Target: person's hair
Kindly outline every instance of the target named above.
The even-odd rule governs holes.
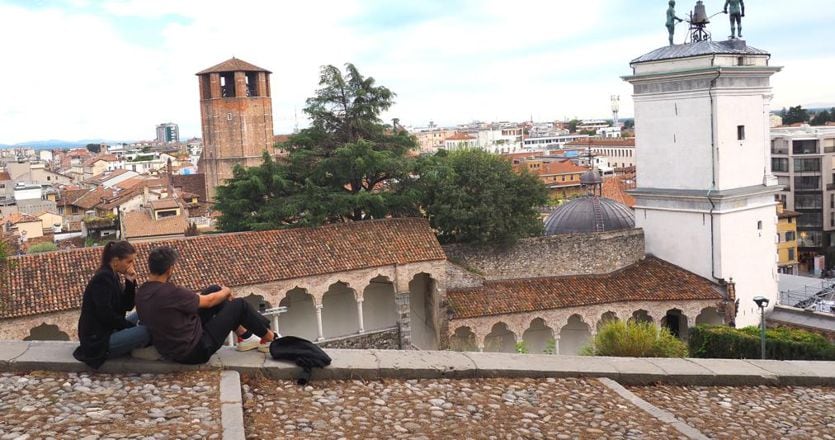
[[[106,244],[103,249],[101,259],[101,267],[103,268],[108,266],[114,258],[122,259],[127,257],[136,253],[135,248],[127,241],[111,241]]]
[[[168,269],[174,265],[178,258],[178,252],[173,248],[168,246],[156,247],[151,251],[148,257],[148,267],[151,274],[158,275],[163,275]]]

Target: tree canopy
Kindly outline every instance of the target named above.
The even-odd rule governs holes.
[[[476,149],[464,149],[449,153],[441,152],[423,160],[419,168],[420,176],[419,183],[422,207],[441,243],[461,242],[476,243],[511,243],[522,237],[541,235],[544,225],[535,207],[547,204],[547,189],[536,176],[525,172],[518,174],[512,170],[511,163],[500,156]]]
[[[419,158],[414,152],[417,146],[416,139],[397,124],[385,125],[379,116],[392,106],[395,94],[385,87],[376,85],[374,78],[362,76],[354,65],[346,64],[345,74],[334,66],[323,66],[318,88],[304,110],[311,120],[311,126],[294,135],[278,146],[289,154],[275,159],[265,151],[261,166],[249,168],[235,167],[232,178],[217,188],[215,206],[221,213],[217,226],[223,231],[244,231],[320,225],[330,223],[404,216],[427,216],[442,242],[509,242],[519,237],[541,233],[542,223],[533,207],[546,203],[546,189],[535,176],[514,174],[508,160],[482,151],[468,150]]]
[[[810,118],[809,114],[807,110],[802,108],[803,107],[799,105],[795,107],[790,107],[787,111],[784,107],[780,113],[783,120],[783,125],[788,125],[796,123],[801,123],[808,122]]]
[[[835,107],[830,110],[823,110],[815,114],[810,123],[811,125],[816,126],[820,126],[824,125],[829,122],[835,122]]]

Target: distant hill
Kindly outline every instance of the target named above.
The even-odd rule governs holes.
[[[0,148],[18,148],[27,147],[37,150],[59,148],[68,148],[83,147],[90,143],[99,144],[101,143],[111,145],[127,142],[129,141],[119,141],[99,139],[90,139],[71,141],[53,139],[49,140],[30,141],[13,144],[0,144]]]

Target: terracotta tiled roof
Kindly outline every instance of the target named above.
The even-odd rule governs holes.
[[[172,186],[176,188],[181,188],[183,192],[186,192],[196,194],[199,202],[206,202],[205,174],[201,173],[196,174],[184,175],[173,175]]]
[[[5,171],[0,171],[0,181],[9,180],[11,180],[11,177],[9,173]]]
[[[176,199],[172,198],[166,198],[149,202],[148,204],[151,208],[155,210],[160,209],[172,209],[180,207],[180,205]]]
[[[88,191],[83,195],[77,199],[71,204],[83,209],[88,210],[105,203],[109,200],[115,197],[115,193],[112,189],[101,187],[96,187],[96,188]]]
[[[476,139],[472,136],[466,133],[462,133],[458,132],[460,133],[456,133],[451,136],[446,138],[445,140],[455,141],[460,140],[472,140]]]
[[[367,268],[426,261],[445,260],[445,255],[425,219],[406,218],[376,220],[309,228],[224,234],[214,234],[135,245],[139,254],[137,268],[141,280],[147,277],[146,264],[148,252],[155,246],[168,245],[176,247],[181,255],[176,282],[196,290],[212,282],[223,283],[231,287],[266,283],[281,280]],[[85,248],[10,258],[11,264],[8,288],[0,291],[0,318],[10,318],[79,308],[82,293],[100,258],[101,248]]]
[[[635,147],[635,138],[587,138],[585,139],[577,140],[567,143],[566,146],[573,147],[571,146],[590,147]]]
[[[10,222],[13,226],[19,223],[40,222],[41,220],[34,216],[28,214],[16,212],[17,213],[11,213],[4,217],[1,217],[3,222]]]
[[[796,217],[800,216],[800,213],[795,211],[787,210],[783,210],[782,212],[778,212],[778,218],[789,218]]]
[[[486,281],[482,287],[448,290],[447,296],[454,319],[537,311],[589,305],[633,301],[704,300],[720,300],[722,296],[718,286],[708,280],[672,264],[648,255],[642,260],[621,270],[605,275],[590,275],[494,281]]]
[[[200,75],[212,73],[230,72],[241,71],[258,71],[270,73],[270,71],[233,57],[233,58],[201,71],[196,74]]]
[[[100,185],[114,178],[130,172],[130,170],[122,169],[119,169],[111,171],[106,171],[90,178],[84,182],[93,185]]]
[[[184,234],[185,230],[188,226],[188,221],[185,214],[163,218],[155,221],[146,210],[140,210],[123,213],[122,220],[125,233],[125,238],[129,240],[143,238],[160,237],[164,238],[171,235]]]
[[[633,208],[635,204],[635,199],[626,192],[626,186],[621,176],[615,176],[613,177],[605,178],[602,187],[603,196],[616,201],[631,208]]]

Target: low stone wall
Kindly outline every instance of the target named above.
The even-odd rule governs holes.
[[[476,270],[484,274],[484,278],[490,280],[597,274],[609,273],[635,263],[645,256],[644,230],[638,229],[586,234],[563,234],[554,236],[530,238],[519,240],[515,245],[505,248],[456,244],[442,246],[450,261],[462,267]],[[464,282],[468,281],[462,277],[460,281]]]
[[[327,340],[318,343],[322,348],[339,349],[373,349],[396,350],[400,350],[400,333],[396,326],[391,328],[371,331],[366,333]]]
[[[479,274],[472,272],[472,270],[461,266],[450,261],[447,261],[446,280],[446,285],[447,289],[469,288],[482,286],[484,282],[484,277]]]

